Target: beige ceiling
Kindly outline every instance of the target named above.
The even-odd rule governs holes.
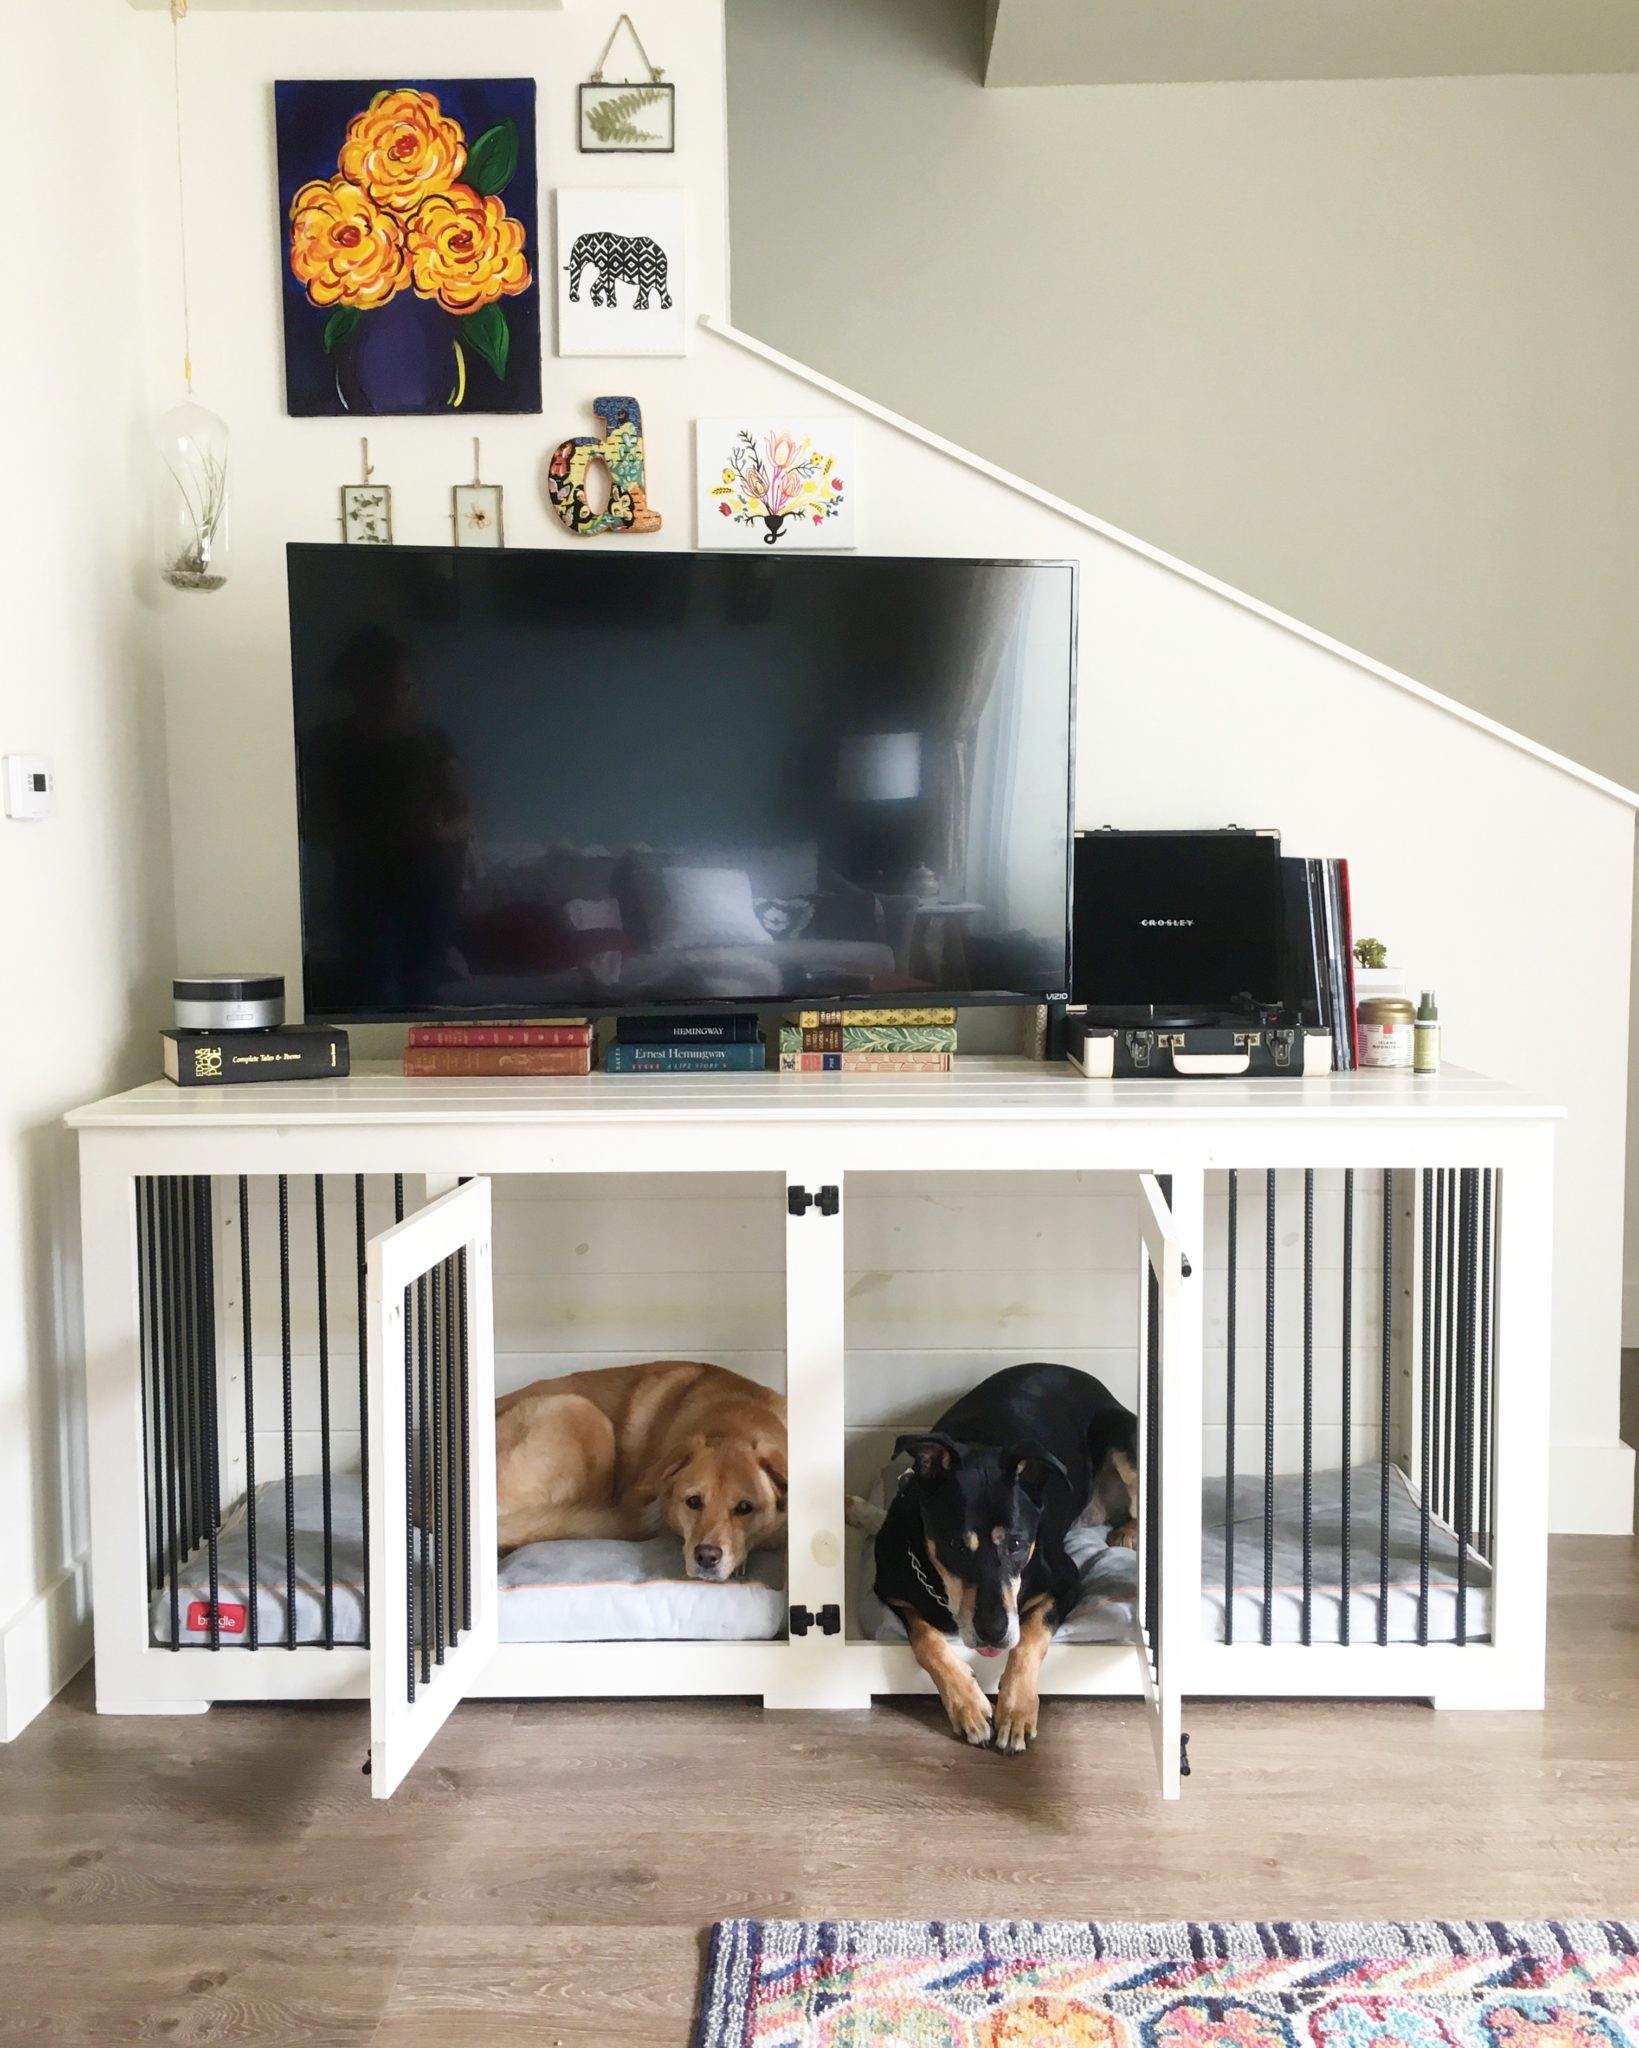
[[[987,0],[990,28],[985,83],[992,86],[1639,71],[1639,0]]]

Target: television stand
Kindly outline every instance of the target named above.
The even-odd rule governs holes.
[[[1043,1669],[1043,1691],[1142,1699],[1163,1795],[1176,1796],[1183,1696],[1426,1697],[1441,1706],[1540,1708],[1544,1670],[1545,1499],[1554,1108],[1472,1074],[1359,1073],[1286,1080],[1086,1082],[1062,1064],[970,1057],[949,1075],[701,1075],[416,1081],[364,1064],[347,1080],[183,1091],[157,1081],[77,1112],[98,1704],[106,1712],[187,1712],[210,1700],[371,1697],[375,1793],[391,1791],[460,1698],[750,1694],[772,1707],[865,1707],[874,1693],[928,1690],[908,1647],[863,1636],[844,1517],[849,1198],[877,1173],[992,1177],[1025,1191],[1040,1174],[1103,1175],[1114,1198],[1087,1257],[1105,1298],[1136,1307],[1107,1372],[1135,1361],[1142,1422],[1138,1617],[1121,1640],[1056,1644]],[[788,1602],[819,1622],[775,1640],[503,1642],[497,1638],[490,1209],[513,1175],[759,1175],[781,1217],[790,1452]],[[242,1197],[259,1200],[256,1373],[278,1390],[281,1294],[285,1413],[318,1414],[309,1367],[359,1384],[367,1414],[369,1648],[319,1639],[169,1648],[150,1618],[173,1570],[169,1444],[195,1531],[229,1521],[244,1490],[233,1455],[247,1435]],[[458,1472],[471,1497],[471,1623],[406,1697],[417,1536],[405,1475],[414,1298],[432,1298],[432,1355],[448,1355],[451,1258],[461,1261]],[[1266,1487],[1300,1461],[1305,1481],[1369,1466],[1353,1504],[1432,1498],[1441,1540],[1469,1531],[1436,1619],[1403,1550],[1358,1542],[1342,1634],[1318,1562],[1339,1513],[1317,1492],[1301,1580],[1261,1533]],[[311,1303],[314,1213],[271,1275],[268,1215],[313,1190],[330,1176],[329,1313]],[[1240,1395],[1239,1425],[1227,1439],[1256,1508],[1234,1514],[1239,1576],[1203,1550],[1220,1495],[1224,1404]],[[278,1432],[279,1402],[262,1400],[256,1426]],[[1275,1182],[1296,1230],[1276,1236]],[[351,1340],[355,1284],[369,1343]],[[1239,1352],[1225,1310],[1239,1300]]]

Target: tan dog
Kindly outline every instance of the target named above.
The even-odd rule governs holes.
[[[668,1526],[682,1542],[687,1574],[707,1581],[727,1580],[743,1569],[750,1550],[784,1542],[788,1474],[785,1399],[731,1371],[704,1363],[664,1361],[584,1372],[536,1383],[498,1399],[496,1452],[499,1547],[503,1553],[531,1542],[566,1537],[641,1538]]]

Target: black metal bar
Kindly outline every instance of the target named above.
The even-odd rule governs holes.
[[[417,1620],[415,1554],[416,1527],[415,1506],[415,1387],[411,1332],[412,1298],[410,1287],[403,1292],[403,1313],[405,1333],[404,1358],[404,1440],[406,1532],[405,1555],[407,1699],[412,1705],[416,1697],[416,1626]],[[402,1210],[402,1177],[395,1178],[395,1207]]]
[[[469,1632],[472,1626],[471,1468],[468,1295],[468,1252],[463,1245],[458,1254],[459,1324],[459,1403],[460,1409],[462,1569],[462,1629]]]
[[[1483,1175],[1482,1226],[1480,1269],[1480,1332],[1478,1488],[1478,1524],[1482,1554],[1491,1563],[1494,1551],[1492,1516],[1494,1512],[1492,1425],[1492,1366],[1494,1289],[1493,1232],[1495,1193],[1492,1169],[1486,1168]]]
[[[1276,1309],[1276,1224],[1277,1174],[1273,1168],[1266,1171],[1265,1318],[1264,1453],[1263,1553],[1263,1597],[1261,1640],[1265,1646],[1273,1643],[1274,1481],[1276,1364],[1275,1349]]]
[[[1302,1414],[1302,1581],[1300,1641],[1306,1646],[1312,1643],[1313,1583],[1314,1334],[1314,1169],[1304,1170]]]
[[[368,1324],[366,1194],[364,1175],[357,1175],[354,1184],[358,1390],[358,1408],[363,1619],[362,1638],[366,1647],[370,1640],[371,1535],[368,1352]]]
[[[153,1270],[154,1256],[152,1205],[153,1179],[144,1175],[135,1182],[139,1300],[139,1362],[143,1440],[144,1529],[146,1584],[151,1595],[158,1583],[157,1568],[160,1556],[160,1483],[159,1408],[156,1380],[158,1350],[155,1323],[157,1308]]]
[[[199,1504],[200,1488],[191,1232],[191,1184],[184,1176],[173,1178],[176,1238],[175,1271],[178,1353],[179,1418],[183,1432],[182,1502],[181,1523],[183,1547],[189,1555],[197,1545],[202,1531]]]
[[[1442,1514],[1450,1522],[1454,1509],[1454,1464],[1456,1445],[1456,1415],[1457,1337],[1459,1317],[1458,1282],[1459,1261],[1458,1234],[1458,1170],[1446,1169],[1447,1215],[1446,1235],[1447,1269],[1441,1457],[1442,1487]]]
[[[169,1588],[170,1648],[180,1650],[181,1458],[179,1444],[175,1231],[175,1179],[167,1177],[158,1190],[158,1212],[160,1229],[159,1282],[163,1311],[164,1353],[162,1379],[164,1413],[166,1574]]]
[[[1434,1511],[1442,1511],[1439,1496],[1441,1461],[1440,1429],[1443,1412],[1443,1369],[1444,1333],[1447,1310],[1445,1293],[1446,1271],[1445,1237],[1446,1233],[1445,1168],[1434,1171],[1434,1228],[1432,1336],[1432,1385],[1430,1419],[1432,1430],[1430,1501]]]
[[[421,1665],[423,1681],[430,1684],[432,1672],[431,1641],[432,1637],[430,1509],[431,1451],[429,1424],[429,1382],[427,1299],[427,1279],[424,1273],[415,1282],[416,1312],[416,1344],[419,1402],[419,1465],[421,1612]]]
[[[1161,1542],[1160,1490],[1161,1390],[1158,1275],[1146,1259],[1146,1452],[1141,1504],[1145,1542],[1145,1623],[1152,1663],[1159,1681],[1161,1657],[1159,1621],[1160,1615]]]
[[[431,1551],[433,1593],[431,1610],[434,1660],[441,1665],[445,1656],[445,1595],[444,1542],[447,1531],[444,1509],[445,1455],[444,1340],[443,1263],[432,1269],[425,1283],[430,1311],[431,1477],[429,1504],[423,1517],[424,1539]]]
[[[294,1486],[294,1450],[289,1205],[288,1177],[281,1174],[277,1179],[281,1344],[282,1407],[286,1573],[286,1613],[285,1646],[293,1652],[297,1646]]]
[[[248,1180],[243,1174],[238,1179],[241,1315],[247,1531],[247,1644],[252,1651],[260,1647],[256,1465],[251,1243]]]
[[[1473,1456],[1474,1388],[1478,1326],[1477,1303],[1479,1231],[1478,1226],[1478,1175],[1474,1168],[1464,1168],[1461,1175],[1460,1328],[1458,1344],[1459,1383],[1457,1391],[1456,1502],[1457,1563],[1456,1642],[1463,1647],[1468,1643],[1469,1557],[1473,1531]]]
[[[323,1639],[325,1649],[334,1648],[334,1564],[329,1317],[324,1176],[314,1175],[315,1229],[315,1293],[317,1322],[323,1562]]]
[[[404,1343],[406,1508],[405,1574],[406,1582],[406,1649],[408,1668],[408,1701],[414,1702],[416,1681],[416,1637],[417,1619],[415,1550],[416,1540],[415,1498],[415,1393],[411,1288],[405,1287],[403,1305]],[[405,1211],[404,1175],[398,1174],[393,1177],[394,1222],[402,1222]]]
[[[194,1188],[199,1384],[203,1446],[203,1468],[209,1598],[208,1631],[210,1649],[220,1650],[220,1474],[216,1367],[213,1185],[209,1176],[197,1178]]]
[[[1434,1313],[1435,1261],[1434,1170],[1424,1167],[1422,1177],[1422,1210],[1420,1236],[1421,1276],[1420,1404],[1419,1502],[1419,1584],[1417,1642],[1426,1647],[1429,1637],[1432,1502],[1431,1498],[1434,1410],[1431,1374],[1434,1350]]]
[[[1393,1170],[1384,1168],[1382,1194],[1381,1401],[1380,1405],[1379,1568],[1378,1640],[1380,1647],[1388,1642],[1390,1454],[1392,1435],[1393,1194]]]
[[[1225,1424],[1225,1492],[1224,1642],[1234,1643],[1234,1533],[1235,1521],[1234,1504],[1237,1414],[1236,1391],[1238,1275],[1238,1170],[1231,1169],[1228,1174],[1228,1225],[1227,1260]]]
[[[446,1439],[444,1519],[446,1558],[446,1637],[452,1650],[459,1639],[460,1617],[458,1557],[461,1538],[461,1520],[459,1512],[461,1447],[459,1439],[460,1418],[458,1385],[458,1287],[457,1260],[453,1254],[444,1261],[443,1282],[445,1312],[445,1339],[444,1343]]]
[[[1341,1542],[1339,1642],[1348,1647],[1351,1637],[1353,1464],[1353,1267],[1355,1178],[1353,1169],[1344,1169],[1341,1360]]]

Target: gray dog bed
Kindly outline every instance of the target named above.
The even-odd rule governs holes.
[[[586,1540],[537,1543],[511,1553],[501,1561],[498,1633],[504,1641],[683,1640],[768,1640],[783,1633],[786,1619],[785,1560],[779,1553],[756,1553],[743,1579],[717,1585],[687,1578],[678,1539],[668,1534],[638,1543]],[[337,1645],[360,1645],[366,1640],[360,1475],[336,1474],[332,1485],[333,1639]],[[298,1645],[325,1642],[323,1496],[317,1475],[294,1481],[295,1633]],[[287,1603],[284,1482],[280,1477],[257,1487],[257,1622],[262,1646],[285,1643]],[[243,1501],[227,1517],[218,1540],[218,1598],[223,1648],[248,1647],[248,1513]],[[184,1646],[209,1644],[209,1560],[203,1545],[185,1560],[179,1574],[179,1640]],[[151,1640],[164,1647],[172,1643],[170,1590],[165,1585],[151,1598]]]
[[[1054,1639],[1063,1642],[1132,1641],[1136,1620],[1137,1560],[1133,1550],[1106,1548],[1107,1528],[1083,1524],[1071,1530],[1066,1544],[1081,1573],[1083,1602]],[[1311,1496],[1311,1641],[1339,1644],[1342,1607],[1342,1470],[1314,1474]],[[1350,1527],[1350,1635],[1355,1644],[1377,1641],[1380,1584],[1380,1468],[1374,1463],[1353,1468]],[[1416,1493],[1402,1471],[1390,1466],[1388,1638],[1392,1644],[1418,1641],[1420,1513]],[[1301,1475],[1277,1476],[1274,1487],[1271,1634],[1276,1644],[1301,1642],[1303,1490]],[[1262,1476],[1239,1476],[1234,1494],[1234,1635],[1236,1642],[1260,1642],[1264,1607]],[[1203,1481],[1202,1630],[1205,1640],[1224,1641],[1226,1533],[1224,1482],[1219,1478]],[[1430,1517],[1429,1642],[1456,1641],[1458,1537],[1447,1524]],[[875,1542],[863,1545],[857,1600],[861,1630],[873,1641],[904,1642],[904,1625],[874,1595]],[[1491,1568],[1469,1548],[1465,1631],[1470,1642],[1488,1638],[1491,1624]],[[886,1504],[899,1475],[890,1466],[868,1496],[878,1505]]]

